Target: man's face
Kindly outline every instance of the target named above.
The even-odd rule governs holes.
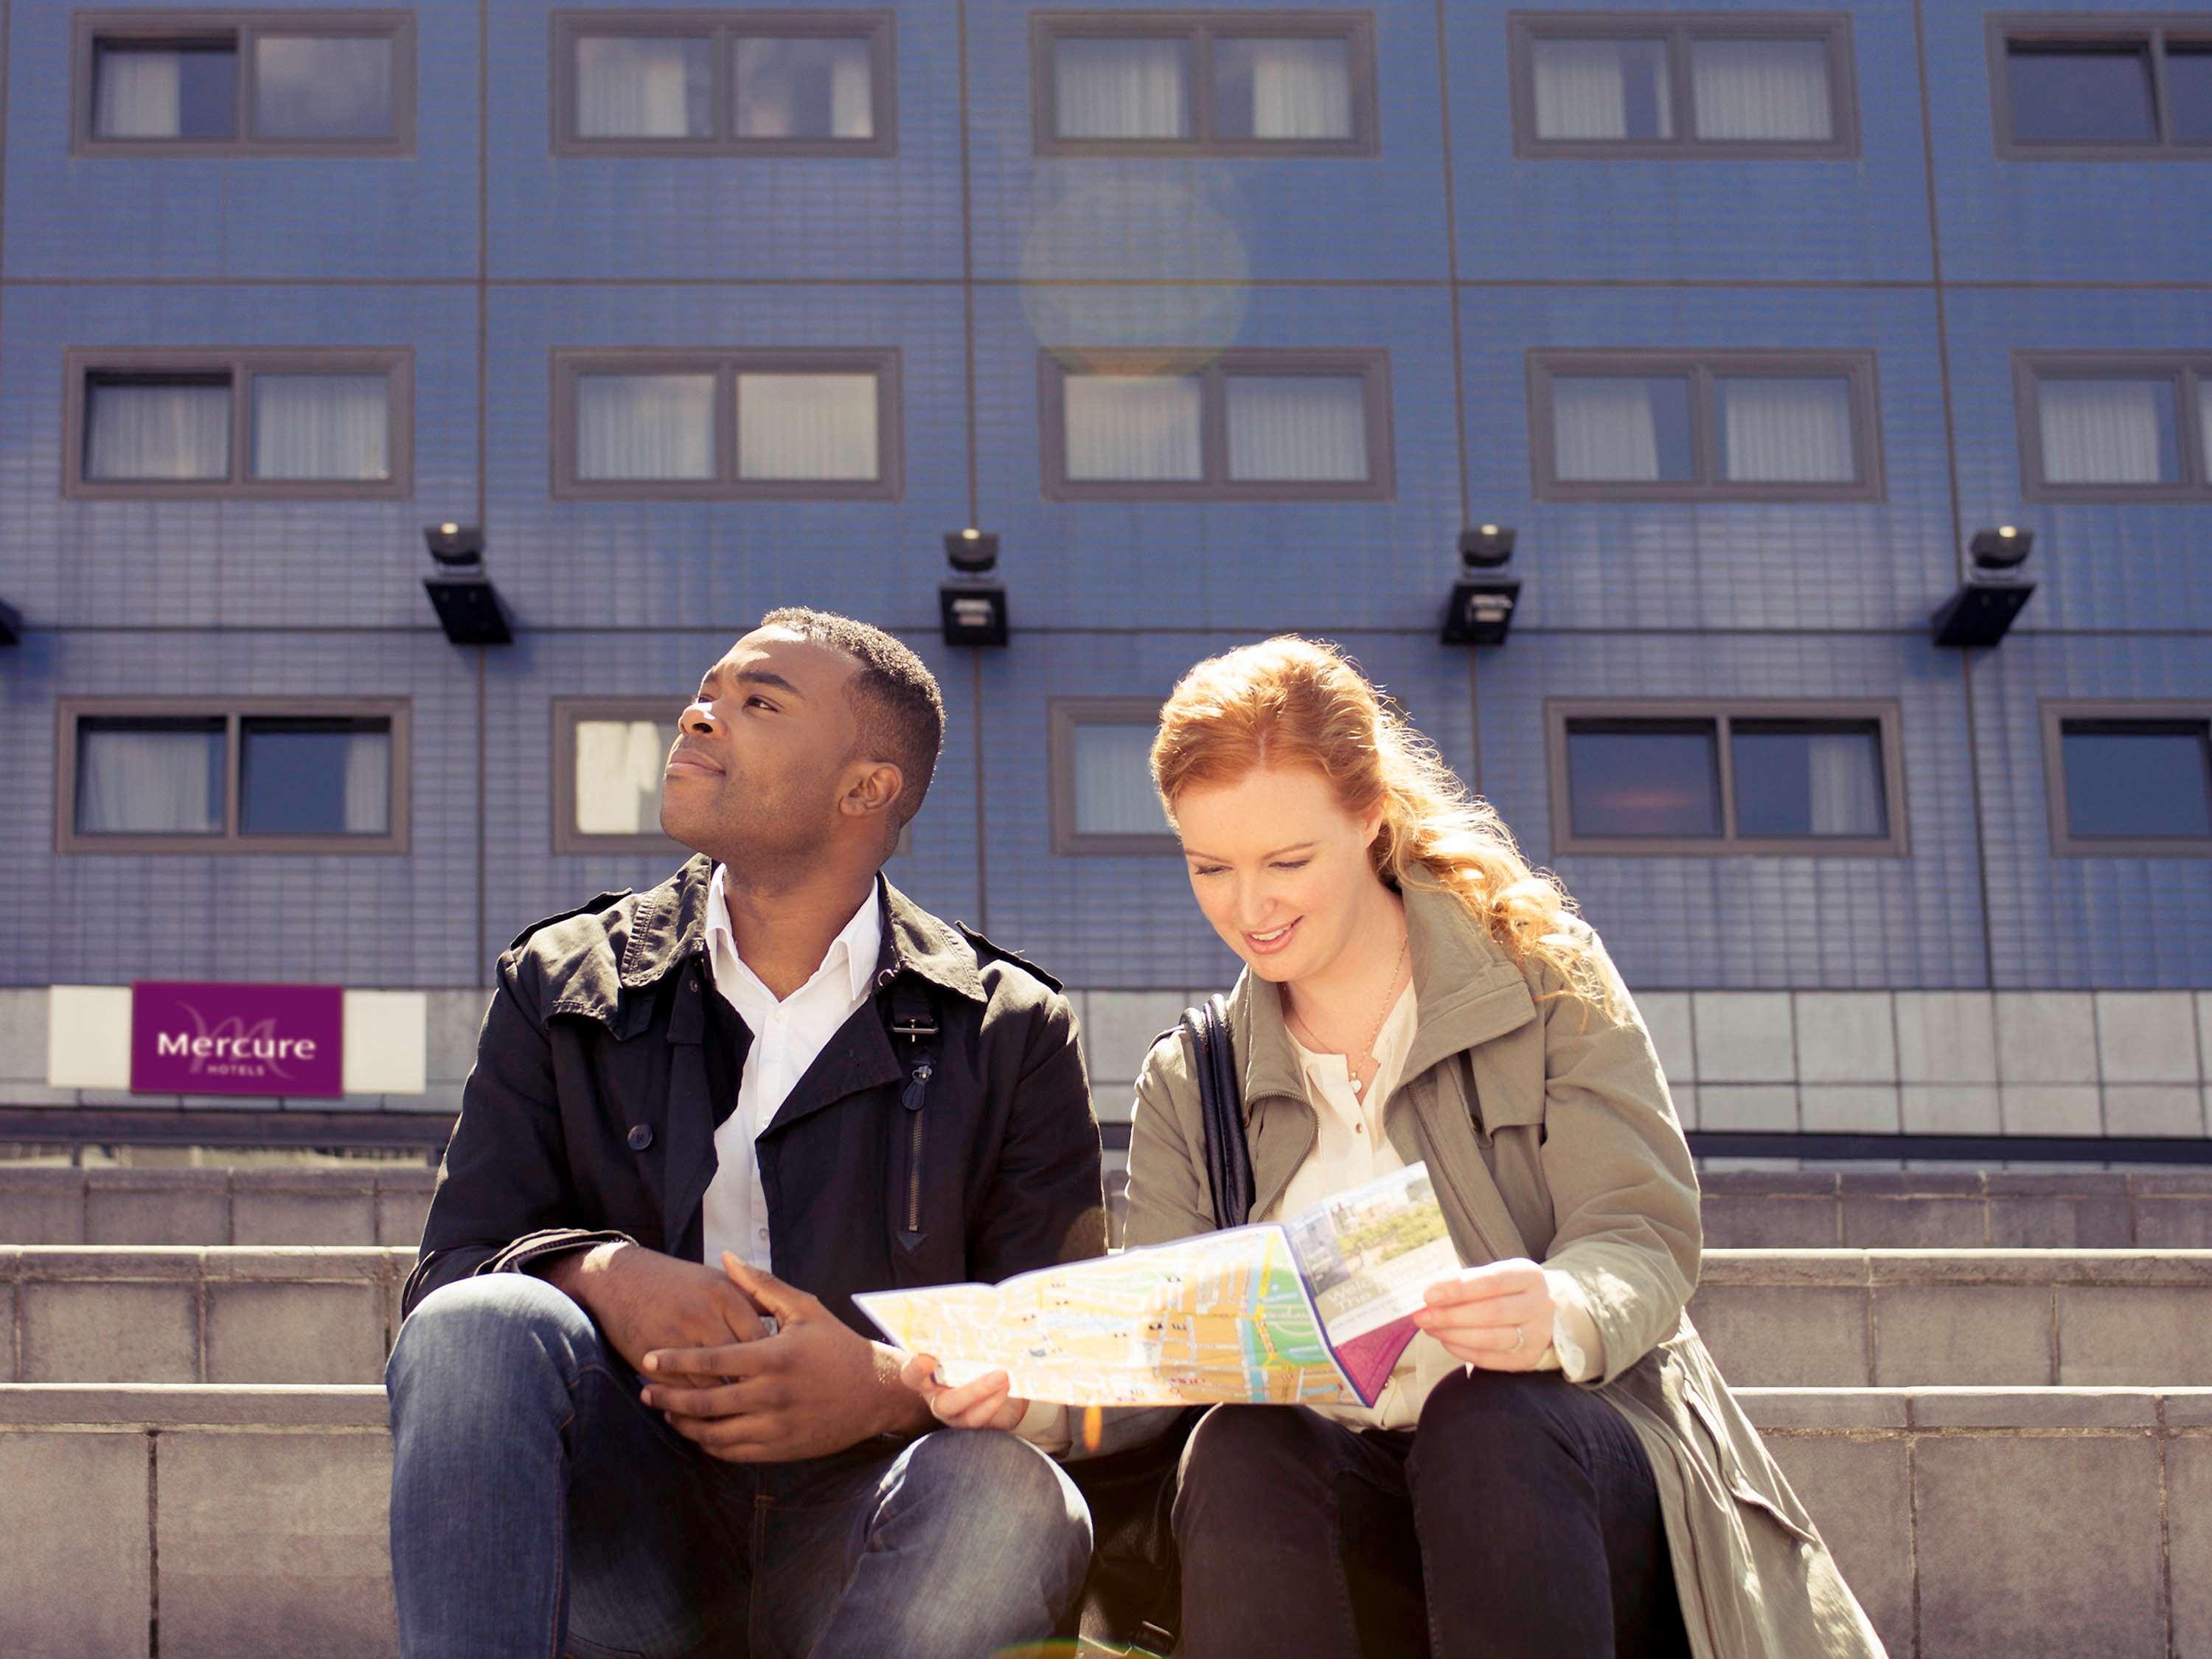
[[[858,728],[846,685],[859,665],[844,653],[781,629],[763,629],[744,636],[703,678],[697,697],[684,709],[665,769],[661,812],[662,829],[678,842],[726,862],[818,849],[835,830],[844,775],[854,762]]]

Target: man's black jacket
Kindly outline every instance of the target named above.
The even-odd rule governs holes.
[[[879,878],[883,942],[872,997],[833,1037],[757,1138],[776,1276],[811,1293],[860,1332],[876,1334],[850,1300],[858,1291],[1001,1278],[1104,1252],[1100,1142],[1070,1007],[1054,981],[972,933],[957,933]],[[503,956],[456,1129],[445,1155],[403,1312],[438,1286],[480,1273],[523,1268],[562,1252],[618,1237],[692,1261],[702,1256],[702,1198],[716,1170],[714,1130],[734,1108],[750,1031],[714,990],[703,941],[712,862],[702,854],[648,893],[610,895],[526,932]],[[903,1040],[886,1032],[892,1000],[909,1009],[923,990],[940,1030],[916,1126]]]

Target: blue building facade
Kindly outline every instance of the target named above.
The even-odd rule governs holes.
[[[2163,719],[2212,700],[2212,496],[2048,500],[2024,472],[2019,354],[2212,356],[2212,153],[2176,143],[2118,155],[2022,155],[2005,142],[2003,14],[1948,0],[1644,8],[1615,33],[1822,24],[1846,69],[1848,153],[1534,154],[1512,43],[1525,19],[1593,15],[1468,0],[1210,6],[1223,28],[1351,19],[1373,46],[1370,154],[1041,154],[1037,33],[1054,8],[987,0],[783,7],[774,17],[883,19],[896,111],[888,155],[565,154],[555,105],[562,36],[539,0],[422,4],[406,14],[413,112],[404,154],[116,153],[84,143],[87,10],[21,1],[8,11],[0,283],[0,592],[25,625],[0,664],[0,867],[15,894],[0,959],[16,1098],[46,1104],[39,991],[155,978],[313,981],[434,992],[432,1075],[453,1081],[496,951],[530,920],[665,874],[665,856],[554,851],[556,697],[682,698],[731,640],[776,604],[839,608],[896,630],[939,674],[952,719],[943,764],[894,880],[1048,965],[1085,995],[1102,1103],[1183,994],[1231,977],[1173,856],[1055,853],[1048,721],[1055,698],[1158,698],[1196,658],[1285,629],[1341,640],[1577,896],[1648,1008],[1685,1111],[1706,1127],[2203,1135],[2212,945],[2212,843],[2139,855],[2057,850],[2045,703],[2138,704]],[[68,699],[404,698],[410,715],[404,853],[64,851],[61,711]],[[1892,856],[1565,852],[1547,704],[1565,700],[1893,704],[1905,846]],[[1063,500],[1048,489],[1041,352],[1110,346],[1385,353],[1392,487],[1383,500]],[[890,500],[586,500],[556,492],[557,352],[859,348],[896,352],[900,489]],[[73,362],[104,350],[392,349],[410,362],[411,464],[405,493],[376,499],[112,499],[68,490]],[[1531,354],[1753,349],[1869,362],[1881,486],[1869,500],[1561,500],[1537,486]],[[1927,620],[1966,574],[1966,538],[1999,523],[2033,528],[2034,599],[1996,649],[1935,646]],[[2087,1075],[2036,1076],[1922,1054],[1911,1023],[1962,1006],[1996,1038],[2043,1009],[2088,1010]],[[450,645],[423,597],[422,525],[481,524],[514,643]],[[1506,644],[1474,651],[1437,639],[1463,526],[1516,526],[1521,601]],[[940,538],[972,523],[1001,538],[1012,643],[977,653],[939,640]],[[1890,1060],[1863,1077],[1819,1060],[1825,1006],[1888,1020]],[[2076,0],[2068,16],[2132,39],[2212,22],[2182,5]],[[2195,1069],[2126,1070],[2129,1021],[2185,1032]],[[1086,9],[1123,28],[1159,14],[1116,0]],[[1788,1060],[1757,1059],[1761,1030],[1787,1036]],[[745,9],[659,5],[726,24]]]

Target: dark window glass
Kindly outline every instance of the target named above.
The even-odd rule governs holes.
[[[2008,53],[2009,100],[2014,139],[2021,143],[2083,144],[2153,143],[2158,136],[2150,50],[2145,42],[2017,42],[2009,43]]]
[[[248,718],[241,721],[241,832],[253,836],[389,835],[391,831],[391,725],[386,719]]]
[[[2166,56],[2166,76],[2169,105],[2168,117],[2171,138],[2177,143],[2212,143],[2212,42],[2168,45]]]
[[[1739,836],[1748,838],[1775,836],[1884,836],[1888,831],[1879,727],[1874,723],[1736,720],[1729,729]]]
[[[2077,839],[2212,837],[2212,750],[2206,721],[2069,721],[2063,726],[2062,752],[2069,834]]]
[[[1567,735],[1570,803],[1572,832],[1577,837],[1718,837],[1723,827],[1716,728],[1711,720],[1633,722],[1575,722]]]
[[[97,42],[94,50],[92,131],[96,138],[185,141],[231,139],[236,136],[238,63],[236,44],[228,39],[205,41]]]
[[[225,720],[219,716],[164,719],[87,717],[77,723],[75,816],[77,834],[220,835],[223,830],[226,745]]]

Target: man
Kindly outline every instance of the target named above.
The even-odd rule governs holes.
[[[408,1659],[703,1655],[970,1659],[1049,1634],[1078,1595],[1091,1545],[1084,1503],[1048,1455],[1015,1434],[941,1433],[850,1300],[869,1288],[1001,1278],[1104,1249],[1099,1142],[1068,1002],[1041,972],[920,910],[878,875],[929,783],[944,731],[939,687],[911,651],[874,628],[811,611],[774,611],[709,671],[683,717],[665,775],[663,829],[701,854],[646,895],[611,895],[529,930],[505,954],[387,1369],[395,1457],[390,1528],[402,1648]]]

